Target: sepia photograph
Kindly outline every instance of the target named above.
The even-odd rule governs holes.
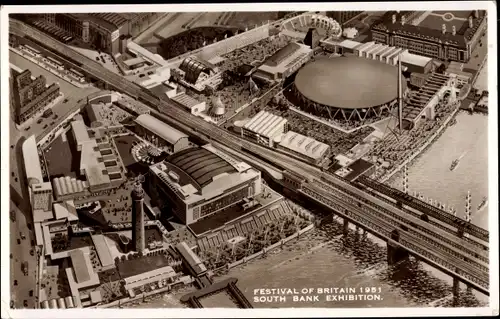
[[[390,316],[390,309],[409,309],[408,314],[498,314],[498,246],[496,13],[493,2],[472,1],[462,3],[376,3],[267,5],[75,6],[3,7],[1,23],[2,120],[2,317],[24,318],[152,316],[186,316],[188,309],[225,308],[217,312],[189,312],[190,316],[219,317],[230,313],[282,316],[311,316],[318,309],[331,308],[324,315],[373,316],[373,307]]]

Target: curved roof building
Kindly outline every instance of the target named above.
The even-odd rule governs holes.
[[[202,62],[189,57],[183,61],[179,67],[179,69],[185,72],[185,81],[192,84],[196,83],[201,72],[204,72],[208,74],[214,69],[207,61]]]
[[[237,160],[209,144],[202,147],[193,147],[179,152],[170,156],[163,162],[150,166],[151,179],[152,187],[160,198],[167,199],[175,214],[182,220],[188,224],[194,222],[198,219],[217,212],[243,200],[247,197],[251,197],[261,192],[261,183],[260,172],[254,169],[246,163]]]
[[[188,138],[188,136],[152,116],[148,114],[142,114],[137,117],[135,121],[138,124],[148,129],[155,134],[166,141],[172,144],[176,144],[180,139],[184,138]]]

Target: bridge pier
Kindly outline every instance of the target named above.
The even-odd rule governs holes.
[[[391,240],[387,243],[387,261],[390,266],[394,265],[402,261],[408,260],[409,256],[409,253],[396,242],[395,242]]]
[[[457,278],[453,278],[453,286],[452,290],[453,296],[453,305],[455,308],[458,304],[459,295],[460,291],[460,284],[458,279]]]
[[[347,219],[345,218],[344,217],[343,224],[343,235],[346,236],[348,235],[349,223]]]

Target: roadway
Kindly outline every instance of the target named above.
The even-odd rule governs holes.
[[[305,180],[335,187],[338,192],[347,191],[355,195],[356,200],[359,205],[366,205],[366,201],[370,201],[370,208],[381,207],[395,215],[405,223],[405,227],[412,229],[411,222],[426,228],[428,224],[420,220],[409,218],[405,212],[355,187],[346,181],[323,172],[302,162],[275,152],[267,148],[242,139],[208,123],[178,108],[174,105],[166,101],[161,101],[146,89],[141,88],[136,85],[123,80],[121,76],[108,72],[91,61],[69,49],[61,43],[32,28],[27,28],[30,35],[38,38],[55,50],[66,56],[70,56],[79,63],[86,72],[101,79],[117,89],[130,95],[158,109],[152,112],[155,116],[177,127],[187,127],[201,134],[227,146],[237,151],[247,151],[260,157],[282,168],[303,176]],[[456,266],[460,267],[461,276],[467,273],[468,277],[456,276],[464,281],[473,285],[483,292],[487,293],[488,287],[487,281],[483,281],[483,272],[479,270],[478,261],[474,256],[470,256],[465,252],[459,252],[463,257],[457,258],[448,251],[450,245],[432,236],[433,248],[442,255],[442,259],[434,258],[436,262],[441,262],[440,266],[453,272]],[[420,242],[421,238],[411,237],[404,241],[403,247],[410,249]],[[456,236],[455,241],[461,246],[467,245],[465,241]],[[443,238],[445,232],[439,229],[431,230]],[[352,213],[358,218],[362,218],[366,212],[360,213]],[[434,255],[428,253],[427,260]],[[372,230],[369,223],[366,228]],[[384,220],[386,223],[387,215]],[[394,225],[390,226],[395,229]]]

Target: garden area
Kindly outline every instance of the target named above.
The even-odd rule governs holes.
[[[226,37],[231,37],[238,31],[243,31],[234,28],[218,27],[201,27],[189,30],[168,38],[162,41],[159,46],[159,54],[166,60],[176,57],[183,54],[203,47],[207,45],[223,39]]]
[[[272,221],[261,228],[255,230],[243,241],[233,245],[227,243],[217,247],[213,247],[208,250],[201,251],[199,256],[204,262],[207,268],[211,270],[218,269],[236,261],[240,260],[247,256],[254,254],[290,236],[309,225],[310,223],[298,216],[290,215],[286,215],[278,219]]]
[[[53,252],[56,253],[68,250],[71,250],[86,247],[93,247],[93,243],[91,237],[87,235],[85,236],[69,236],[65,234],[61,233],[57,233],[52,240],[52,244]]]

